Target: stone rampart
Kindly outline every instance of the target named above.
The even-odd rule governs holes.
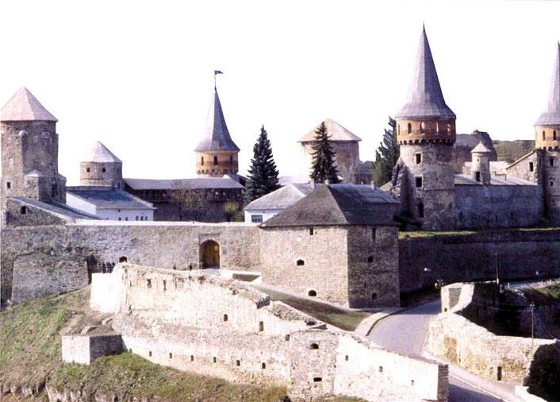
[[[535,278],[537,269],[540,277],[556,277],[560,275],[560,229],[549,229],[489,231],[469,234],[445,235],[431,235],[424,237],[411,237],[399,240],[399,266],[401,291],[409,291],[432,286],[438,278],[448,283],[479,280],[495,280],[497,273],[503,283],[508,280]]]
[[[62,336],[62,360],[68,363],[89,364],[94,360],[102,356],[124,352],[123,340],[121,336],[116,334],[110,335],[85,335],[68,335]]]

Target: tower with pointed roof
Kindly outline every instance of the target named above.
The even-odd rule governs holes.
[[[238,155],[239,149],[232,139],[226,124],[221,104],[216,87],[215,86],[213,100],[209,110],[206,130],[196,148],[195,147],[196,163],[196,171],[199,176],[219,177],[230,174],[236,174],[238,171]]]
[[[335,154],[335,161],[340,175],[345,183],[355,183],[356,179],[356,172],[360,165],[359,152],[359,144],[360,138],[332,119],[328,118],[323,121],[325,124],[331,145]],[[314,146],[317,142],[316,138],[315,129],[306,134],[298,141],[302,147],[307,167],[311,168],[313,157],[312,155]]]
[[[65,187],[66,179],[58,173],[58,135],[56,131],[56,124],[57,120],[33,95],[27,88],[21,88],[8,102],[0,112],[0,128],[2,139],[1,150],[2,180],[1,203],[4,211],[7,199],[11,197],[26,197],[45,202],[65,202]]]
[[[539,177],[544,196],[545,213],[550,222],[556,224],[560,224],[560,43],[558,43],[555,57],[549,97],[546,109],[539,117],[535,123],[535,130],[536,134],[535,143],[535,147],[538,153],[537,164],[541,168],[541,173]]]
[[[471,170],[471,175],[474,180],[485,185],[489,185],[491,182],[490,157],[493,152],[480,141],[477,146],[472,149],[471,153],[472,157]]]
[[[447,106],[442,92],[425,29],[422,30],[412,81],[405,104],[395,116],[397,125],[397,139],[400,145],[400,157],[394,176],[399,179],[393,179],[394,192],[401,200],[404,214],[421,223],[422,228],[429,230],[442,230],[453,229],[455,225],[454,210],[454,174],[452,166],[452,149],[456,138],[455,125],[456,114]]]
[[[111,152],[105,145],[100,142],[96,142],[92,148],[85,154],[80,164],[80,184],[83,186],[109,186],[118,189],[123,189],[124,185],[122,173],[122,161]]]

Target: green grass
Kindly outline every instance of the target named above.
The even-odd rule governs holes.
[[[278,291],[259,287],[260,290],[268,294],[273,301],[280,301],[285,303],[296,309],[301,311],[319,320],[347,331],[354,331],[363,319],[369,316],[371,313],[343,309],[328,304],[315,301],[309,299],[288,294]]]
[[[463,230],[465,231],[444,231],[440,232],[422,231],[403,231],[399,232],[399,240],[410,238],[425,238],[439,236],[446,236],[467,235],[471,235],[479,232],[473,231],[469,231]]]

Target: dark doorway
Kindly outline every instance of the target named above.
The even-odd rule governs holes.
[[[201,259],[203,268],[220,268],[220,247],[218,243],[212,240],[204,242],[201,246]]]

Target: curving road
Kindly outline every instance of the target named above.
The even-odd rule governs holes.
[[[441,310],[440,301],[436,300],[389,316],[377,322],[369,333],[368,338],[389,350],[412,356],[421,356],[423,346],[429,323]],[[460,369],[450,365],[449,388],[449,402],[484,402],[501,401],[502,399],[497,398],[476,389],[457,377]],[[482,380],[476,387],[484,388],[486,381]],[[473,381],[477,381],[477,377],[469,376],[474,377]]]

